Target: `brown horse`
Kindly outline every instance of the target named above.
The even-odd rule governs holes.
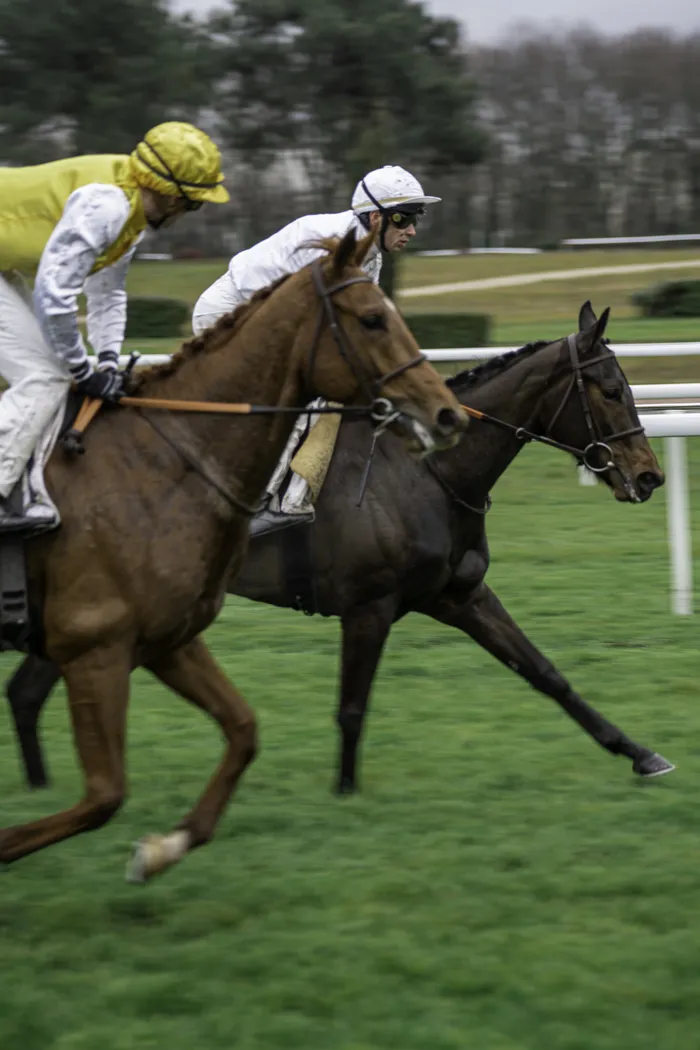
[[[630,758],[635,774],[653,778],[674,769],[666,759],[628,737],[586,702],[516,624],[485,581],[489,560],[484,507],[488,492],[523,447],[521,426],[555,439],[570,452],[584,448],[597,435],[611,443],[614,465],[600,474],[619,501],[643,503],[665,479],[641,429],[631,393],[616,357],[603,341],[607,311],[599,323],[588,302],[581,309],[576,344],[583,387],[574,392],[576,372],[568,340],[530,346],[455,377],[449,384],[460,400],[513,426],[503,429],[489,422],[472,424],[458,446],[423,462],[411,462],[399,440],[388,434],[380,439],[362,507],[355,506],[371,438],[366,423],[343,425],[313,524],[263,536],[251,543],[243,568],[229,584],[229,592],[278,606],[299,607],[299,593],[317,612],[341,617],[343,644],[338,721],[342,737],[336,785],[341,793],[356,791],[358,750],[373,679],[393,623],[415,610],[464,632],[532,686],[554,701],[609,753]],[[61,673],[52,664],[30,655],[8,683],[7,689],[30,785],[44,786],[46,775],[37,729],[38,714]],[[303,556],[308,537],[308,563]]]
[[[247,547],[248,520],[283,449],[296,416],[293,411],[234,420],[213,415],[180,417],[123,408],[99,415],[88,434],[88,454],[73,464],[57,453],[50,462],[46,480],[58,499],[63,527],[29,544],[29,580],[32,599],[43,611],[44,650],[66,682],[76,748],[85,778],[85,795],[75,807],[41,820],[0,830],[0,861],[7,863],[110,820],[125,798],[125,726],[131,669],[144,665],[167,686],[217,720],[227,742],[224,757],[199,801],[171,834],[143,840],[137,847],[130,876],[142,881],[210,839],[239,778],[257,750],[254,712],[214,662],[199,634],[214,620],[223,600],[226,580],[235,575]],[[408,329],[381,291],[358,269],[373,238],[356,243],[353,233],[326,246],[328,258],[279,283],[186,345],[171,363],[148,371],[137,381],[142,397],[238,402],[244,400],[291,410],[311,396],[370,405],[377,390],[403,413],[412,447],[424,451],[452,445],[465,425],[464,413],[435,370],[423,360]]]

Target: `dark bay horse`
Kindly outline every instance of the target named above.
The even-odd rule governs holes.
[[[364,423],[344,423],[318,504],[316,521],[308,527],[317,611],[338,616],[342,622],[342,674],[338,720],[342,738],[337,787],[343,794],[357,787],[357,752],[373,680],[391,625],[413,610],[463,631],[534,687],[554,700],[606,750],[631,758],[635,773],[647,777],[669,772],[674,767],[655,753],[635,743],[590,707],[515,624],[484,579],[490,561],[483,510],[490,490],[522,448],[522,436],[486,423],[473,423],[457,447],[423,462],[413,462],[392,434],[381,436],[362,507],[355,507],[372,435]],[[619,500],[644,502],[664,478],[640,427],[631,392],[614,354],[602,342],[605,317],[598,323],[588,303],[581,309],[577,344],[586,401],[577,389],[567,340],[527,347],[458,376],[449,383],[460,400],[521,428],[551,436],[571,448],[583,449],[591,440],[587,412],[596,435],[629,434],[611,443],[616,467],[600,474]],[[29,656],[7,686],[30,785],[44,785],[45,770],[37,733],[37,715],[59,675],[51,664]],[[229,592],[282,607],[295,602],[285,579],[284,532],[256,538],[237,577],[229,585]]]
[[[130,875],[140,881],[178,861],[186,852],[209,841],[238,781],[257,750],[254,713],[212,658],[200,636],[221,607],[227,580],[234,579],[247,547],[249,518],[283,450],[298,412],[311,395],[378,410],[377,391],[403,413],[405,441],[424,451],[454,445],[467,420],[454,395],[422,355],[399,314],[359,268],[373,237],[357,242],[352,232],[340,242],[326,242],[326,258],[278,283],[189,343],[170,363],[145,372],[136,380],[141,397],[251,403],[290,410],[236,419],[214,414],[182,416],[130,408],[103,410],[89,430],[87,455],[72,464],[58,451],[48,465],[47,480],[61,510],[62,528],[28,544],[29,582],[32,600],[43,612],[44,651],[65,679],[76,748],[86,783],[82,801],[66,811],[30,823],[0,830],[0,862],[7,863],[110,820],[125,798],[125,726],[131,669],[140,665],[218,722],[226,741],[224,756],[198,803],[170,835],[152,837],[137,846]]]

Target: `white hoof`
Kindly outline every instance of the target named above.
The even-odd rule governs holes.
[[[154,835],[148,836],[134,843],[132,855],[127,866],[126,877],[127,881],[133,883],[145,883],[150,877],[163,871],[179,861],[189,849],[191,839],[188,832],[181,830],[166,836]]]
[[[133,843],[132,854],[127,864],[125,876],[127,882],[134,884],[144,884],[147,880],[147,848],[145,843],[142,841]]]

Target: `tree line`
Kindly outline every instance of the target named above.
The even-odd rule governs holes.
[[[610,38],[586,29],[554,36],[523,27],[493,47],[469,47],[457,21],[432,16],[414,0],[230,0],[206,18],[176,15],[164,0],[121,0],[117,6],[86,0],[0,0],[0,163],[31,164],[72,153],[129,150],[150,125],[169,118],[193,120],[213,133],[225,151],[232,204],[169,234],[174,249],[226,253],[260,238],[301,212],[345,207],[353,183],[368,169],[387,162],[407,165],[445,202],[432,212],[420,245],[433,248],[490,245],[551,245],[565,237],[697,232],[700,215],[700,35],[682,38],[654,29]]]

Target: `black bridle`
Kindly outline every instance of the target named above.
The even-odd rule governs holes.
[[[374,424],[383,429],[399,415],[390,401],[379,395],[385,384],[424,362],[427,358],[422,353],[387,373],[374,378],[369,376],[355,348],[337,318],[333,295],[353,285],[364,283],[373,284],[369,276],[359,276],[345,279],[328,287],[324,282],[321,262],[317,258],[311,266],[315,290],[321,302],[315,331],[309,355],[307,386],[311,383],[324,322],[328,325],[341,357],[352,373],[368,402],[365,406],[351,406],[331,410],[338,413],[369,415]]]
[[[580,401],[590,440],[589,444],[582,450],[571,449],[558,442],[554,446],[572,452],[578,457],[586,468],[595,474],[601,474],[611,469],[617,469],[610,443],[643,433],[643,427],[639,425],[609,434],[602,435],[597,427],[592,411],[583,376],[584,370],[610,359],[610,353],[603,353],[581,363],[576,342],[576,336],[572,334],[567,337],[567,342],[572,370],[572,376],[561,401],[544,434],[548,437],[565,407],[574,389],[578,392]],[[590,458],[600,449],[609,457],[603,466],[595,466]]]
[[[593,473],[602,474],[612,469],[620,469],[614,462],[610,443],[643,433],[645,429],[640,425],[610,434],[602,435],[596,426],[583,376],[584,370],[611,358],[607,352],[580,363],[575,335],[569,335],[567,339],[572,374],[561,401],[552,418],[543,433],[537,433],[526,427],[516,425],[467,406],[462,406],[470,416],[511,432],[521,442],[535,441],[572,454]],[[590,441],[583,449],[568,445],[549,436],[567,404],[574,389],[577,389]],[[592,458],[599,450],[610,458],[601,466],[596,466]]]
[[[615,468],[621,474],[623,482],[630,493],[634,492],[632,484],[624,471],[614,461],[611,443],[643,433],[645,428],[639,425],[605,435],[600,434],[593,415],[583,375],[586,369],[610,359],[610,353],[603,353],[581,363],[575,337],[574,333],[566,337],[572,374],[562,399],[543,434],[537,433],[526,427],[518,426],[466,405],[462,405],[468,415],[512,433],[517,440],[523,443],[533,441],[572,454],[593,474],[603,474]],[[578,393],[590,441],[584,448],[577,448],[558,441],[550,436],[551,432],[566,406],[575,388]],[[453,502],[474,513],[483,515],[490,509],[491,501],[488,494],[483,508],[472,507],[456,495],[444,479],[433,461],[427,460],[425,464]],[[602,451],[608,458],[602,466],[596,466],[592,458],[597,451]]]

